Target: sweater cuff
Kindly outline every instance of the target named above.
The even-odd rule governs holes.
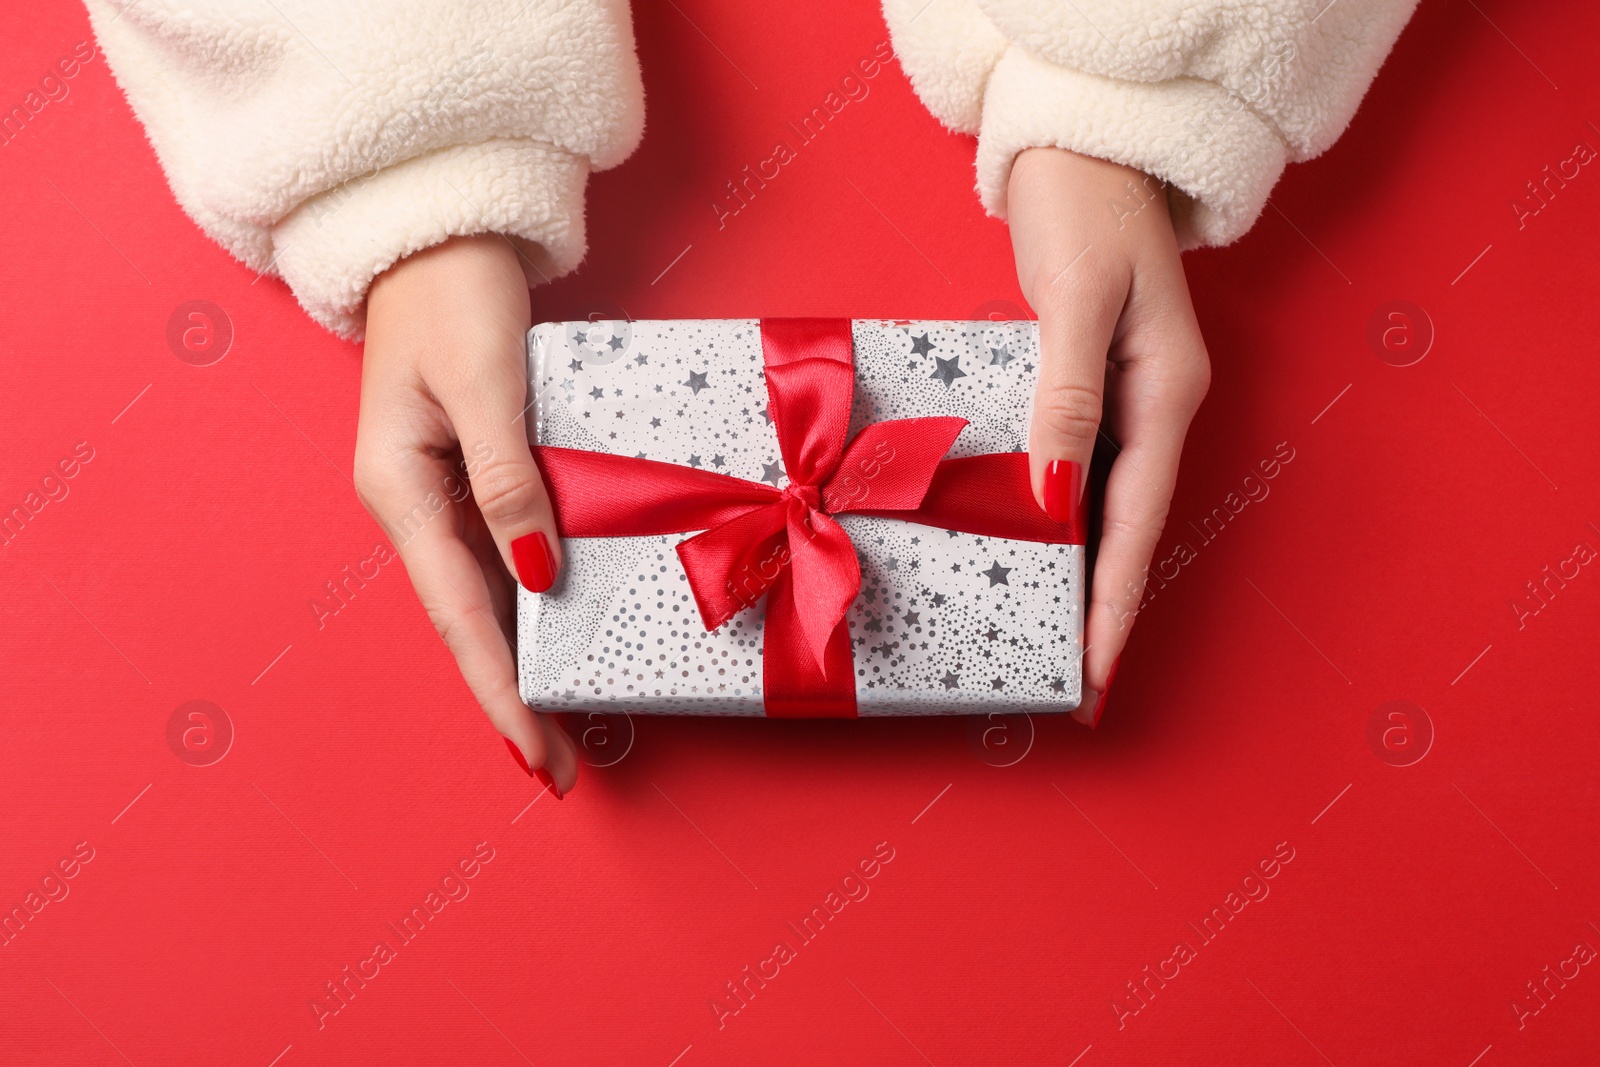
[[[892,37],[894,50],[919,99],[944,126],[961,133],[976,134],[980,128],[985,83],[1008,43],[974,0],[883,0],[883,12]]]
[[[498,138],[479,144],[438,150],[349,181],[303,202],[271,228],[275,268],[313,319],[346,339],[358,340],[364,335],[365,299],[372,280],[402,258],[454,237],[496,232],[515,239],[530,286],[571,271],[585,255],[584,189],[589,167],[587,159],[538,141]]]
[[[1000,61],[987,84],[977,158],[977,188],[988,212],[1006,217],[1006,189],[1016,154],[1030,147],[1056,147],[1136,168],[1171,184],[1180,195],[1172,197],[1173,222],[1181,249],[1230,243],[1248,230],[1260,213],[1287,160],[1287,147],[1275,128],[1238,97],[1214,83],[1189,77],[1149,83],[1107,78],[1057,66],[1012,45]]]

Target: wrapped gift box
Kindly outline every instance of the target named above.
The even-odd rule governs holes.
[[[845,613],[858,715],[1070,711],[1080,700],[1085,552],[1082,543],[1041,543],[938,528],[899,518],[837,513],[860,561],[860,591]],[[762,716],[767,710],[763,671],[767,601],[760,598],[708,633],[676,549],[689,532],[645,536],[565,536],[561,576],[547,593],[517,592],[520,695],[532,706],[547,710]],[[531,330],[529,433],[534,444],[652,460],[782,488],[788,484],[777,431],[771,419],[760,319],[544,323]],[[849,325],[855,376],[849,435],[886,420],[953,415],[968,421],[947,454],[951,458],[1026,451],[1030,405],[1039,363],[1036,322],[856,320]]]

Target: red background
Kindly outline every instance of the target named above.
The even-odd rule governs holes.
[[[1600,1042],[1600,975],[1587,966],[1520,1028],[1510,1004],[1582,942],[1598,947],[1594,691],[1600,578],[1589,565],[1521,623],[1511,603],[1582,542],[1600,548],[1593,410],[1600,175],[1589,165],[1520,230],[1510,202],[1581,141],[1600,148],[1595,11],[1587,5],[1425,0],[1348,132],[1322,160],[1291,168],[1255,230],[1236,246],[1186,259],[1216,370],[1159,556],[1186,538],[1197,553],[1143,612],[1099,731],[1062,719],[1004,723],[984,744],[966,720],[800,723],[637,718],[631,748],[557,806],[514,769],[394,565],[319,630],[308,601],[381,538],[349,485],[360,352],[309,323],[280,283],[254,276],[207,241],[176,207],[137,124],[98,57],[0,153],[1,418],[0,509],[10,511],[82,440],[95,456],[0,554],[4,753],[0,776],[0,908],[18,906],[81,840],[95,856],[0,952],[0,1060],[7,1064],[626,1063],[661,1066],[764,1062],[991,1063],[1547,1064],[1592,1062]],[[721,230],[712,202],[887,35],[871,3],[745,6],[721,0],[639,1],[635,15],[649,98],[649,134],[628,164],[591,182],[591,256],[578,275],[534,294],[539,317],[818,315],[971,317],[1018,296],[1003,225],[983,216],[971,191],[972,141],[940,130],[892,64]],[[495,859],[321,1030],[309,1004],[483,840]],[[722,1029],[709,1004],[883,840],[896,858]],[[1111,1005],[1282,841],[1295,859],[1122,1028]],[[79,7],[8,14],[0,100],[9,109],[90,30]],[[197,368],[168,349],[168,316],[194,298],[219,304],[235,332],[225,359]],[[194,698],[219,704],[237,734],[221,762],[194,767],[168,747],[168,717]],[[1374,309],[1401,298],[1425,308],[1437,337],[1420,363],[1392,367],[1366,340]],[[1190,532],[1282,441],[1296,457],[1212,543]],[[1419,705],[1386,741],[1369,742],[1368,720],[1391,699]]]

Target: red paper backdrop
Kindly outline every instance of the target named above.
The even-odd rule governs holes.
[[[350,488],[359,353],[310,324],[281,285],[231,262],[181,214],[101,57],[0,150],[4,456],[0,508],[17,507],[82,441],[93,456],[0,552],[4,764],[0,779],[0,908],[56,894],[0,951],[0,1060],[7,1064],[494,1064],[993,1063],[1555,1064],[1592,1062],[1600,1042],[1600,972],[1548,980],[1581,943],[1597,947],[1595,648],[1600,572],[1567,560],[1600,545],[1594,402],[1599,172],[1586,165],[1520,227],[1511,202],[1581,142],[1600,148],[1592,7],[1425,0],[1348,133],[1323,160],[1292,168],[1247,240],[1187,260],[1217,379],[1192,434],[1161,555],[1173,576],[1144,610],[1099,732],[1066,721],[738,722],[639,718],[588,738],[595,762],[563,805],[540,799],[482,718],[394,564],[320,629],[308,601],[380,541]],[[591,183],[592,254],[579,275],[535,294],[540,317],[818,315],[971,317],[1018,300],[1004,226],[982,215],[971,192],[972,142],[939,129],[892,63],[739,212],[718,222],[718,198],[887,35],[872,4],[640,0],[635,14],[651,109],[643,149]],[[89,32],[81,9],[8,14],[0,102],[9,109]],[[225,359],[203,368],[174,357],[167,321],[189,300],[214,301],[234,331]],[[179,759],[167,723],[189,700],[213,701],[235,733],[225,759],[205,767]],[[391,932],[481,841],[493,857],[411,942]],[[808,943],[790,930],[877,847],[894,858]],[[385,939],[395,955],[320,1028],[311,1003]],[[1421,306],[1435,336],[1420,363],[1394,367],[1427,331],[1414,310],[1389,350],[1369,342],[1369,324],[1395,299]],[[1214,537],[1202,522],[1280,447],[1295,457]],[[784,940],[796,954],[720,1023],[712,1002]],[[1208,941],[1192,925],[1262,891]],[[1166,964],[1181,939],[1195,958]]]

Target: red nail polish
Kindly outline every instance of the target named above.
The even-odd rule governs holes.
[[[520,583],[530,591],[541,593],[549,589],[555,578],[555,560],[546,533],[536,530],[513,541],[511,546],[513,558]]]
[[[563,799],[563,795],[553,778],[544,768],[532,769],[518,746],[508,738],[504,738],[505,743],[519,767],[526,773],[538,779],[559,800]]]
[[[1120,656],[1114,662],[1108,676],[1105,689],[1101,693],[1094,712],[1091,727],[1096,728],[1102,717],[1112,684],[1116,676],[1120,661]]]
[[[1053,460],[1046,466],[1043,484],[1044,509],[1050,518],[1059,523],[1069,524],[1075,521],[1079,506],[1079,499],[1082,481],[1082,467],[1078,462],[1067,460]]]

